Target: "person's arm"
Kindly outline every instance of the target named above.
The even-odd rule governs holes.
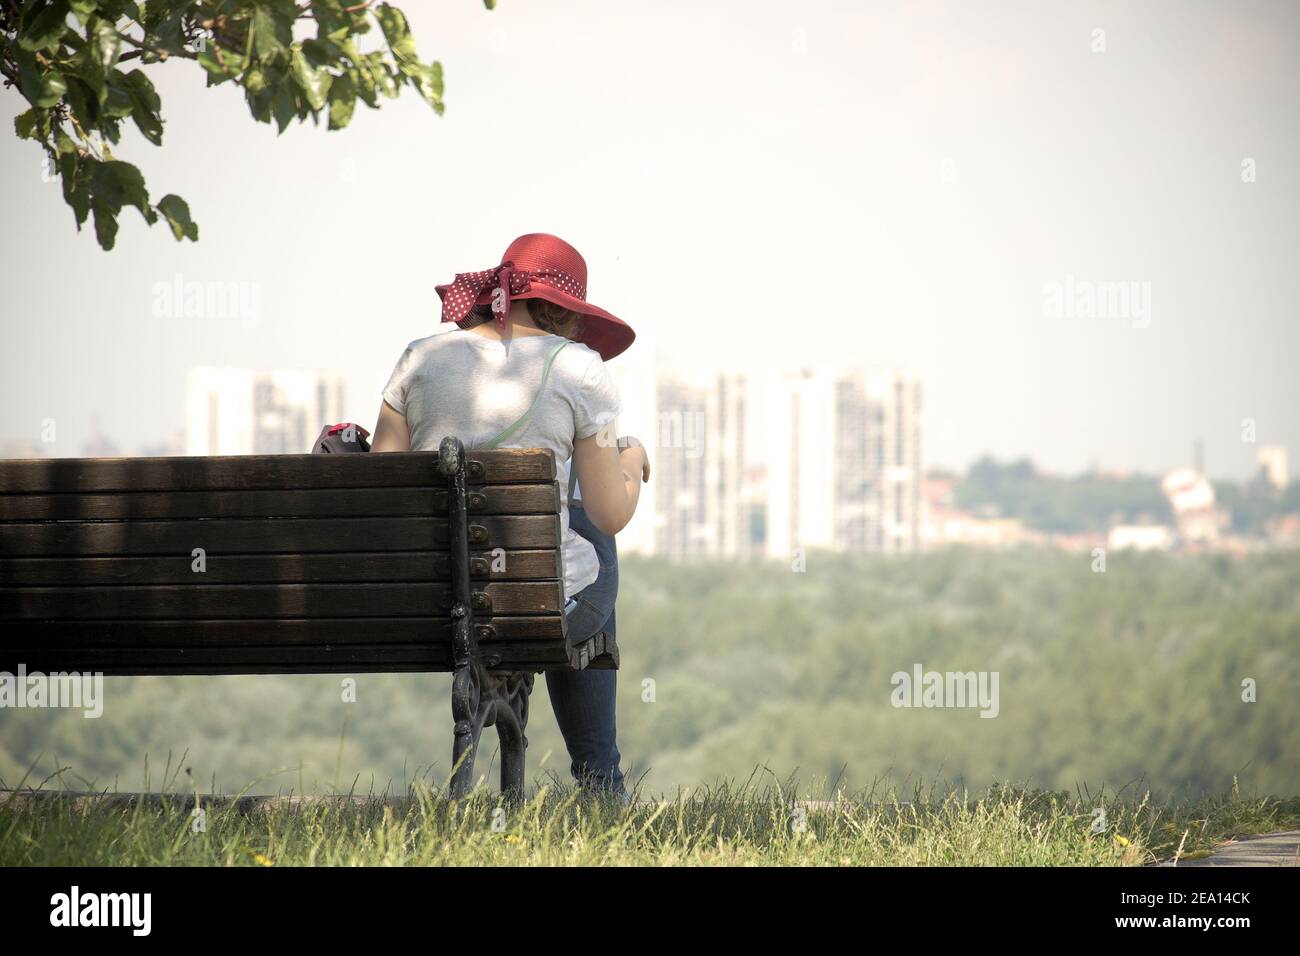
[[[406,347],[396,363],[389,380],[382,392],[383,397],[371,444],[371,452],[406,452],[411,450],[409,426],[406,417],[408,384],[419,363],[416,353],[418,342],[412,342]]]
[[[648,462],[643,448],[633,446],[620,452],[615,445],[600,440],[599,434],[575,440],[573,459],[582,493],[582,504],[588,516],[599,531],[608,535],[615,535],[625,527],[633,515],[637,506],[642,478],[648,479]]]
[[[410,451],[410,438],[408,425],[404,415],[395,409],[386,401],[382,401],[371,447],[371,452],[401,452]]]

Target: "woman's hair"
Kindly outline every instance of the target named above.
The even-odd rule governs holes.
[[[524,301],[532,321],[544,331],[579,342],[584,329],[584,315],[539,298],[531,298]],[[476,305],[467,318],[459,324],[462,329],[468,329],[491,321],[494,317],[490,307],[486,305]]]

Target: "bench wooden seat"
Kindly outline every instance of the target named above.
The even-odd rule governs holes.
[[[101,672],[107,675],[453,672],[455,792],[464,792],[471,783],[474,752],[482,727],[495,724],[502,739],[503,789],[522,788],[524,729],[534,672],[583,666],[618,666],[613,635],[600,635],[579,649],[568,646],[564,628],[559,495],[554,457],[548,450],[469,450],[450,437],[438,451],[383,454],[12,460],[0,464],[0,670]]]

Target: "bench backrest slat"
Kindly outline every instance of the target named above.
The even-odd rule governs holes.
[[[404,486],[445,487],[436,472],[437,452],[407,452],[401,453],[336,455],[261,455],[106,459],[84,458],[0,460],[0,488],[6,493],[84,493],[117,491],[235,490]],[[468,484],[551,483],[557,475],[553,454],[540,449],[468,449],[466,454]]]
[[[71,520],[135,520],[200,518],[332,517],[345,514],[357,517],[385,517],[429,514],[430,507],[445,514],[448,493],[440,488],[393,486],[372,488],[318,488],[302,490],[300,495],[286,497],[284,490],[215,490],[173,491],[163,495],[146,491],[127,491],[84,493],[33,493],[0,495],[0,521]],[[558,488],[554,482],[475,487],[468,511],[472,515],[554,515],[558,509]]]
[[[417,582],[449,580],[451,563],[447,551],[360,551],[347,553],[288,554],[239,554],[238,559],[209,562],[203,582],[208,584]],[[118,584],[147,585],[195,583],[190,561],[179,561],[173,556],[0,557],[0,587],[77,585],[89,587]],[[505,550],[498,552],[471,550],[471,577],[477,582],[554,580],[560,578],[559,552],[549,549]]]
[[[197,547],[208,553],[247,554],[291,551],[296,554],[377,551],[445,550],[448,545],[448,523],[445,518],[408,516],[397,518],[229,518],[129,521],[0,522],[0,555],[16,557],[122,555],[190,554]],[[519,549],[554,548],[559,544],[560,525],[557,515],[495,515],[470,518],[471,545]]]

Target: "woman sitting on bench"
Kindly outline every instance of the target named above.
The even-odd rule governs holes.
[[[495,269],[457,275],[451,284],[436,287],[442,301],[442,322],[455,322],[460,328],[414,341],[403,352],[384,391],[372,452],[436,450],[443,436],[457,435],[467,448],[506,447],[551,449],[561,464],[561,528],[567,641],[576,647],[602,631],[613,632],[618,579],[614,535],[631,520],[650,467],[644,450],[634,438],[615,439],[620,400],[603,362],[627,349],[635,334],[624,322],[585,301],[586,264],[575,248],[549,234],[530,234],[514,240]],[[545,673],[552,707],[572,761],[572,773],[582,786],[626,796],[616,741],[616,669],[588,669]],[[581,498],[570,503],[580,478]]]

